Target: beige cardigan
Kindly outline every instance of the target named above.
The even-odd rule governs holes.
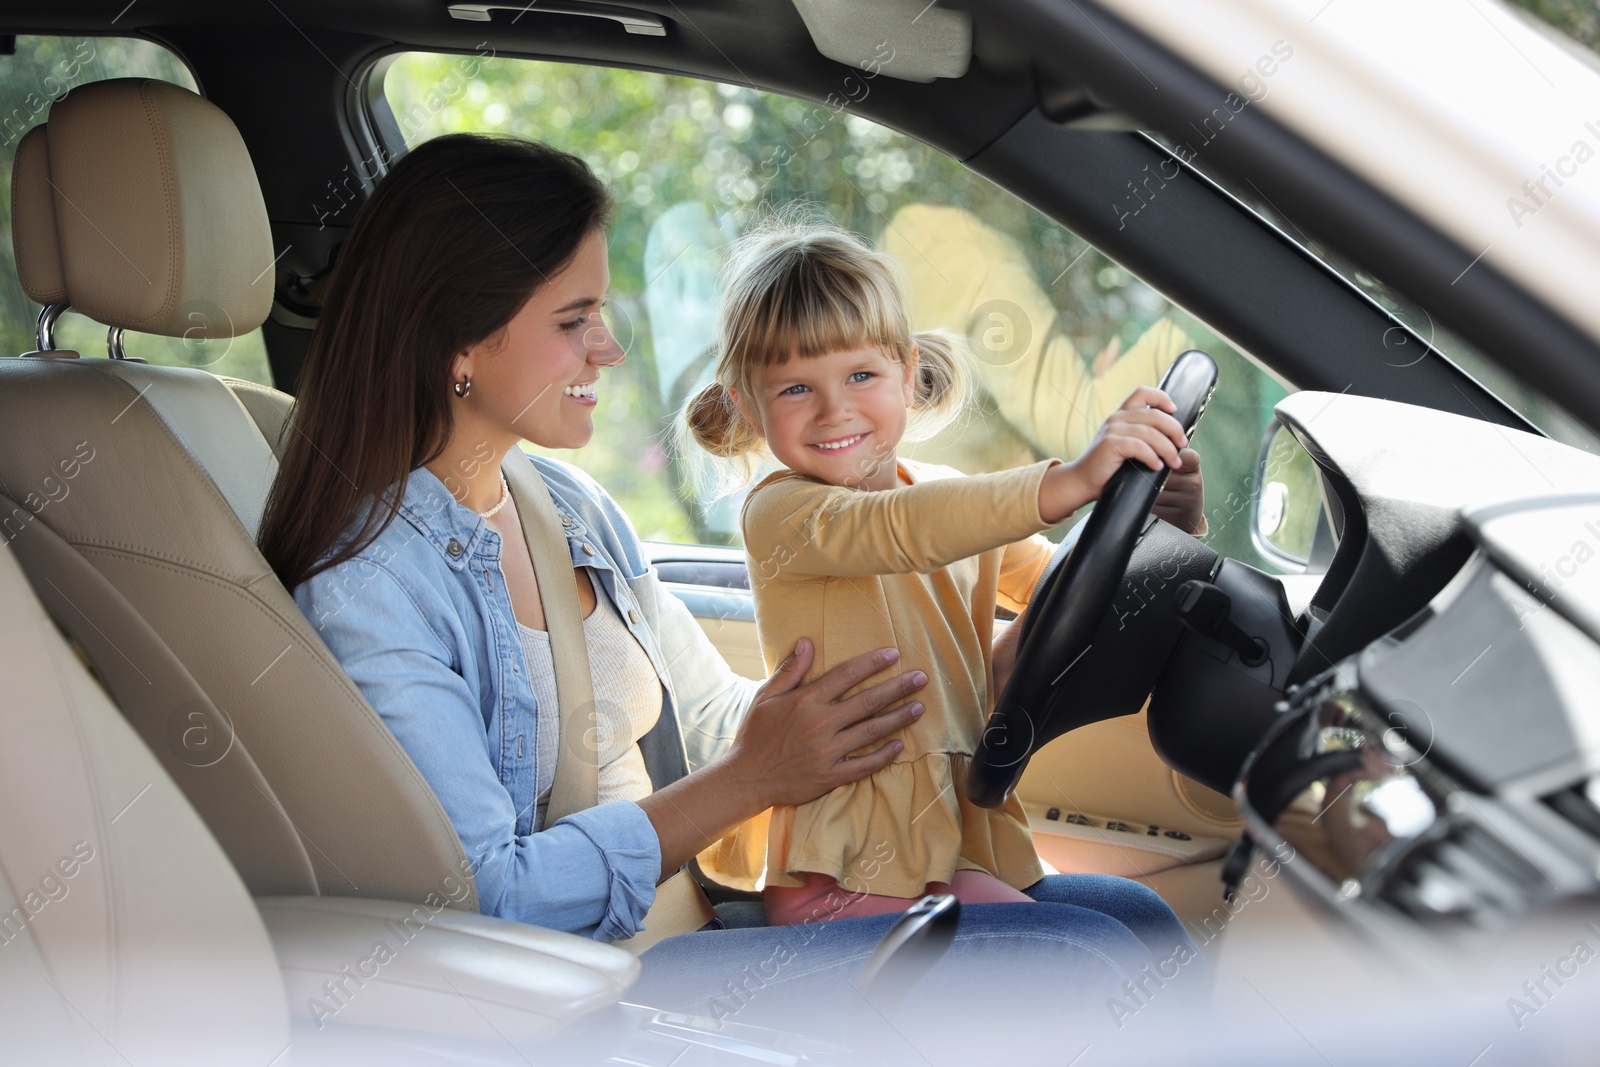
[[[1021,806],[1013,796],[1001,809],[978,809],[963,796],[966,768],[994,702],[991,645],[996,604],[1023,611],[1055,546],[1037,533],[1048,527],[1038,514],[1038,488],[1053,459],[993,474],[966,476],[951,468],[900,460],[903,487],[873,491],[827,485],[787,470],[768,476],[750,492],[741,513],[760,643],[769,673],[803,635],[816,646],[807,682],[863,651],[892,646],[900,649],[901,660],[849,691],[858,692],[907,670],[924,670],[930,681],[916,696],[927,708],[921,720],[897,735],[906,747],[886,769],[801,806],[776,808],[746,823],[701,854],[701,865],[715,880],[740,888],[804,884],[796,872],[813,871],[834,877],[846,890],[918,898],[929,881],[948,882],[955,869],[983,869],[1021,890],[1043,876]]]

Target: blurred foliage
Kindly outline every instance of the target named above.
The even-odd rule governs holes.
[[[1600,51],[1600,11],[1593,0],[1508,0],[1511,6],[1524,10],[1588,48]]]
[[[608,374],[591,445],[558,455],[587,469],[618,498],[646,539],[698,543],[737,543],[698,506],[667,445],[677,396],[660,387],[645,304],[647,244],[651,228],[673,204],[703,203],[724,234],[737,234],[763,211],[799,202],[814,204],[847,228],[876,238],[905,204],[932,203],[960,206],[1018,242],[1029,257],[1033,275],[1062,313],[1062,324],[1082,359],[1090,359],[1116,338],[1126,350],[1158,319],[1169,315],[1221,364],[1222,382],[1197,441],[1205,456],[1212,543],[1219,551],[1257,561],[1238,500],[1250,498],[1260,434],[1284,388],[1215,334],[1058,224],[931,147],[841,110],[745,88],[628,70],[501,59],[414,53],[399,57],[387,73],[384,93],[409,144],[455,131],[497,132],[538,139],[581,157],[610,185],[619,206],[610,234],[613,318],[630,358]],[[840,85],[839,99],[870,94],[870,77]]]
[[[151,42],[136,39],[18,36],[14,55],[0,57],[0,97],[5,109],[0,115],[0,199],[3,230],[0,234],[0,344],[7,356],[33,350],[39,306],[28,298],[18,283],[12,244],[10,214],[12,169],[17,143],[28,130],[47,120],[50,104],[76,85],[114,78],[137,76],[161,79],[195,90],[195,83],[186,66],[173,53]],[[202,366],[212,372],[272,384],[261,331],[236,338],[200,341],[127,333],[124,344],[126,354],[160,365]],[[71,313],[57,322],[56,347],[77,350],[87,357],[106,355],[106,328]]]

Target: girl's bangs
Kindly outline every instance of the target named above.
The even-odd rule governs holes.
[[[839,271],[817,272],[797,270],[769,294],[764,307],[753,308],[748,323],[751,329],[747,339],[748,364],[764,368],[788,361],[791,356],[816,357],[832,352],[877,345],[892,359],[900,358],[897,340],[906,330],[890,294],[885,293],[869,279]]]

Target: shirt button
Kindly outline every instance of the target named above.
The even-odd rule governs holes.
[[[628,616],[631,622],[637,624],[639,621],[639,615],[636,609],[629,609]]]
[[[460,542],[456,539],[452,537],[447,546],[447,551],[450,556],[455,557],[459,557],[464,550]]]
[[[572,521],[570,517],[564,514],[563,513],[560,517],[561,524],[565,527],[569,527],[572,525]]]
[[[595,551],[589,544],[585,543],[580,546],[586,555],[593,556]]]

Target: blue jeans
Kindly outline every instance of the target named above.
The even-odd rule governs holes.
[[[988,1025],[1003,1021],[1008,1040],[1055,1049],[1067,1014],[1106,1019],[1108,998],[1126,995],[1129,988],[1146,990],[1140,1004],[1171,982],[1152,978],[1175,953],[1182,954],[1185,988],[1204,987],[1203,962],[1186,930],[1158,894],[1131,880],[1101,875],[1049,875],[1026,891],[1038,905],[986,904],[963,907],[956,939],[938,963],[917,982],[888,1025],[946,1052],[991,1032]],[[774,1027],[838,1039],[859,1019],[863,999],[852,982],[898,915],[885,915],[780,927],[755,927],[699,932],[667,939],[641,955],[642,975],[625,1000],[723,1021]]]
[[[1198,957],[1198,950],[1188,931],[1159,894],[1140,883],[1121,877],[1097,874],[1059,874],[1046,877],[1024,891],[1036,901],[1069,904],[1106,914],[1122,923],[1159,959],[1171,956],[1181,947]],[[1218,888],[1219,900],[1222,892],[1220,882]]]

